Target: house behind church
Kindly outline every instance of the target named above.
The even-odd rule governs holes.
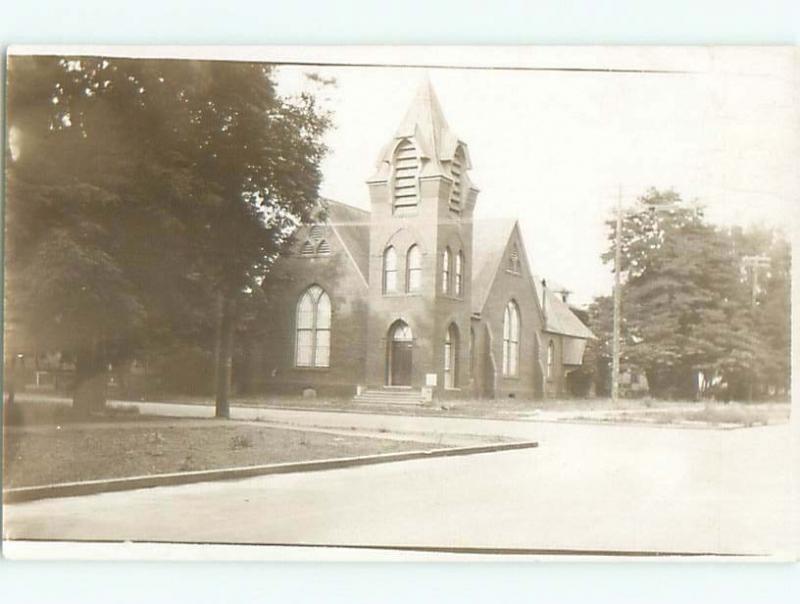
[[[581,365],[585,344],[593,335],[569,308],[565,301],[532,273],[517,220],[472,219],[479,192],[468,177],[471,164],[468,146],[451,131],[429,81],[421,88],[396,133],[381,152],[375,173],[367,181],[371,204],[370,212],[331,200],[322,200],[319,221],[299,228],[294,248],[277,261],[266,285],[271,307],[252,343],[248,361],[249,382],[259,390],[297,394],[309,388],[324,394],[353,396],[366,400],[484,397],[547,398],[565,394],[567,374]]]

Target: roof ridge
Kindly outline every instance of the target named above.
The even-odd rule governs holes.
[[[366,210],[362,208],[334,199],[320,196],[319,200],[327,204],[332,204],[340,206],[349,210],[354,210],[368,215],[371,214],[370,210]]]

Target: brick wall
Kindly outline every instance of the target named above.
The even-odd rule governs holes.
[[[269,309],[254,332],[254,360],[251,364],[252,381],[259,390],[299,395],[306,388],[313,388],[321,394],[351,396],[355,394],[355,385],[363,382],[366,345],[366,287],[356,268],[330,227],[326,227],[326,239],[332,248],[329,256],[303,257],[298,252],[305,238],[300,233],[295,253],[283,257],[272,270],[265,289],[269,299]],[[325,289],[331,300],[331,337],[330,368],[295,367],[296,305],[303,292],[314,283]]]

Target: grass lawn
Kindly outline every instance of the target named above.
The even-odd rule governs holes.
[[[725,403],[713,401],[665,401],[646,399],[622,399],[615,403],[607,398],[529,400],[508,398],[492,400],[485,399],[441,400],[428,405],[411,406],[354,404],[351,399],[322,397],[314,398],[263,395],[255,397],[237,397],[232,400],[233,405],[276,408],[375,413],[381,414],[521,420],[593,421],[671,425],[700,424],[711,426],[730,424],[745,426],[763,425],[789,422],[790,404],[786,402]],[[213,405],[210,399],[194,397],[169,397],[165,402]]]
[[[3,445],[3,486],[7,488],[110,478],[334,458],[446,447],[428,443],[343,434],[280,429],[249,423],[195,419],[178,420],[142,416],[133,421],[106,423],[73,423],[5,426]]]

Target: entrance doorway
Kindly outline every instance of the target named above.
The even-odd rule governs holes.
[[[396,321],[389,330],[389,340],[387,364],[387,384],[393,386],[411,386],[412,366],[413,336],[409,327],[404,321]]]

